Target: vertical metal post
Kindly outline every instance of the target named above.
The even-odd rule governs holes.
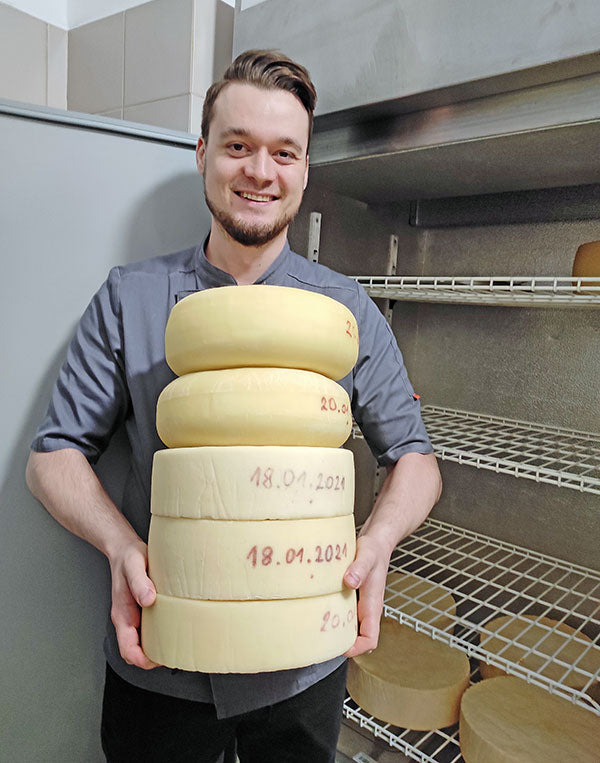
[[[389,239],[388,256],[386,266],[386,275],[391,276],[396,275],[397,270],[398,240],[397,236],[392,234]],[[373,500],[376,500],[387,476],[387,468],[376,465],[374,477],[373,490]],[[383,315],[391,328],[393,313],[393,300],[385,299],[382,306]]]
[[[320,234],[321,226],[321,213],[317,212],[312,212],[310,215],[309,229],[308,244],[307,259],[315,263],[319,261]]]

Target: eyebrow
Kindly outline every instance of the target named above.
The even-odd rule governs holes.
[[[244,128],[240,127],[229,127],[220,132],[220,137],[222,141],[230,137],[241,137],[252,138],[250,132]],[[279,144],[291,147],[298,153],[302,155],[305,152],[298,142],[293,138],[285,136],[282,136],[275,142]]]

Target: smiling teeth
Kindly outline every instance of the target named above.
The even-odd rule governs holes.
[[[240,192],[240,196],[249,200],[258,201],[269,201],[273,198],[270,196],[263,196],[249,193],[245,192]]]

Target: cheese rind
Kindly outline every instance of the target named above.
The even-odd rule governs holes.
[[[142,610],[142,647],[146,655],[153,661],[171,668],[214,673],[254,673],[302,667],[341,655],[354,643],[357,631],[355,591],[346,588],[343,592],[307,598],[254,601],[207,601],[170,597],[158,594],[154,605]]]
[[[600,746],[600,718],[593,713],[520,679],[512,677],[499,677],[475,684],[466,691],[462,699],[459,732],[461,753],[467,763],[548,763],[552,761],[571,761],[579,763],[597,763]]]
[[[418,576],[406,573],[390,572],[387,577],[385,601],[388,605],[416,618],[422,622],[428,623],[444,631],[451,631],[454,627],[456,611],[456,603],[450,592],[438,585]]]
[[[400,727],[418,730],[431,730],[448,726],[456,722],[459,716],[460,699],[469,684],[469,661],[465,654],[389,618],[382,618],[378,647],[370,654],[360,655],[350,660],[348,674],[347,687],[352,699],[371,715]]]
[[[332,518],[270,521],[236,521],[188,519],[152,516],[148,546],[149,575],[160,593],[171,596],[199,599],[234,600],[257,599],[282,599],[315,596],[344,590],[343,576],[355,554],[355,532],[353,515]]]
[[[166,327],[165,344],[167,363],[178,376],[197,371],[240,367],[261,366],[294,368],[315,371],[337,381],[349,373],[356,362],[358,351],[358,331],[356,321],[351,311],[341,303],[325,295],[297,288],[266,285],[222,287],[204,290],[188,296],[173,307]]]
[[[352,451],[337,448],[265,446],[207,447],[166,449],[155,453],[152,472],[151,509],[153,515],[204,519],[247,520],[321,518],[352,514],[354,502],[354,462]]]
[[[547,678],[573,688],[582,689],[589,683],[591,676],[600,669],[600,649],[592,644],[592,640],[580,631],[576,631],[568,625],[548,618],[530,615],[508,616],[499,617],[485,623],[483,629],[499,635],[490,637],[482,630],[480,644],[482,648],[532,671],[537,672]],[[498,667],[482,662],[480,670],[483,679],[506,675],[505,671]]]
[[[157,404],[157,432],[167,447],[256,445],[340,447],[349,436],[352,424],[350,401],[344,388],[325,376],[309,371],[278,368],[236,368],[232,369],[205,371],[187,374],[168,384],[160,394]]]

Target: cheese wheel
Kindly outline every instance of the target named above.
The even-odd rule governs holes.
[[[400,727],[418,730],[431,730],[448,726],[458,721],[461,696],[468,686],[470,670],[468,658],[465,654],[390,618],[382,618],[378,647],[370,654],[362,654],[350,660],[348,674],[347,687],[351,697],[367,712],[383,721]]]
[[[350,403],[347,393],[340,385],[323,375],[308,371],[273,368],[238,368],[186,374],[170,383],[160,394],[157,405],[157,432],[167,447],[182,447],[212,445],[286,445],[337,447],[343,444],[350,434],[352,423]]]
[[[352,452],[346,449],[310,447],[248,446],[176,448],[159,451],[154,455],[151,494],[151,508],[153,515],[177,517],[247,520],[322,518],[352,514],[354,502],[354,462]]]
[[[591,712],[514,677],[500,677],[471,686],[464,694],[461,706],[459,732],[461,752],[466,763],[548,763],[554,761],[562,763],[597,763],[600,758],[600,718]]]
[[[341,655],[355,642],[357,630],[355,590],[346,589],[342,592],[307,598],[255,601],[209,601],[177,598],[158,594],[154,605],[142,610],[142,648],[148,657],[159,664],[191,671],[218,673],[252,673],[302,667]]]
[[[167,595],[187,598],[228,600],[292,598],[314,596],[343,590],[343,576],[355,554],[355,532],[353,515],[321,519],[245,521],[187,519],[153,516],[151,521],[148,548],[149,574],[159,592]]]
[[[386,580],[386,588],[385,603],[399,610],[404,613],[445,631],[451,631],[454,626],[454,618],[456,614],[456,604],[454,599],[446,589],[420,577],[411,574],[390,572]]]
[[[350,372],[356,362],[358,351],[358,333],[356,321],[351,311],[338,301],[318,293],[296,288],[265,285],[251,285],[214,288],[191,294],[173,307],[166,327],[165,344],[167,363],[177,375],[206,370],[256,366],[296,368],[318,372],[338,381]]]
[[[483,626],[486,630],[499,635],[490,637],[484,632],[481,636],[481,647],[494,654],[498,654],[510,661],[552,680],[573,688],[583,689],[590,680],[589,672],[593,674],[600,670],[600,649],[592,644],[591,638],[567,625],[548,618],[529,615],[520,615],[517,620],[513,615],[500,617],[488,622]],[[482,662],[480,670],[483,679],[506,675],[502,669]],[[566,663],[571,667],[561,664],[555,660]],[[536,653],[528,651],[534,647]],[[519,643],[507,643],[515,641]]]

